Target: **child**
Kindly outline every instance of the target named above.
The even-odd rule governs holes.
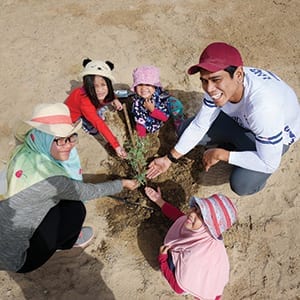
[[[133,96],[133,102],[132,111],[136,125],[136,129],[138,136],[145,137],[147,132],[153,133],[160,129],[170,116],[173,117],[176,130],[177,130],[183,119],[183,107],[181,102],[164,91],[161,85],[159,75],[159,69],[154,66],[142,66],[137,68],[133,72],[133,81],[132,90],[137,94]]]
[[[157,191],[147,186],[145,190],[147,196],[160,207],[163,213],[169,218],[174,221],[164,240],[164,245],[160,247],[160,253],[158,257],[160,265],[160,269],[174,291],[179,294],[188,293],[194,296],[195,299],[216,300],[221,299],[223,290],[229,279],[229,263],[225,247],[222,238],[222,233],[233,225],[236,220],[236,208],[229,198],[220,194],[215,194],[207,198],[191,197],[190,202],[191,209],[186,215],[166,201],[162,197],[160,189]]]
[[[83,86],[72,91],[72,92],[66,100],[65,103],[70,109],[72,121],[75,122],[81,118],[83,122],[83,129],[93,135],[100,133],[110,144],[114,149],[120,158],[126,158],[127,154],[125,150],[120,145],[118,141],[104,121],[103,111],[106,109],[106,105],[112,103],[117,110],[121,110],[122,106],[115,96],[112,84],[115,80],[112,74],[112,71],[115,65],[109,61],[104,62],[87,58],[83,60],[82,64],[84,68],[80,75],[83,79]]]

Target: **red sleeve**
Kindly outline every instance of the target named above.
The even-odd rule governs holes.
[[[146,128],[142,125],[138,123],[137,122],[135,127],[137,132],[137,135],[141,137],[145,137],[146,135]]]
[[[168,282],[169,284],[176,293],[180,294],[184,293],[184,290],[181,289],[177,283],[176,279],[173,272],[170,270],[168,265],[167,260],[168,255],[166,254],[159,254],[158,259],[160,265],[160,269],[162,273]]]
[[[82,114],[98,131],[111,145],[114,149],[115,149],[120,146],[119,142],[118,141],[104,121],[98,116],[96,108],[95,108],[87,97],[81,101],[81,106],[80,106]]]
[[[168,120],[168,116],[163,112],[160,110],[156,108],[150,113],[150,116],[154,118],[162,121],[165,122]]]
[[[111,145],[115,149],[120,146],[118,141],[104,121],[98,116],[96,109],[87,96],[82,88],[77,88],[72,92],[66,100],[65,103],[70,109],[71,117],[73,122],[77,121],[81,116],[85,117]]]
[[[175,207],[171,204],[167,202],[162,206],[162,208],[161,209],[164,215],[173,221],[174,221],[180,217],[184,215],[184,213],[177,208]]]

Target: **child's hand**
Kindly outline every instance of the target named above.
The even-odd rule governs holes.
[[[129,189],[129,190],[133,190],[139,187],[140,184],[139,183],[136,179],[122,179],[122,183],[123,187]]]
[[[127,157],[127,153],[124,148],[123,148],[120,146],[115,149],[116,153],[118,156],[119,157],[123,159],[125,159]]]
[[[160,207],[162,207],[165,202],[162,198],[161,191],[159,187],[158,186],[158,190],[156,192],[153,188],[149,187],[146,187],[145,190],[146,195],[150,198],[149,199],[155,203]]]
[[[160,247],[159,253],[162,254],[167,254],[167,253],[170,248],[170,246],[168,246],[164,245]]]
[[[121,103],[118,99],[114,99],[112,102],[113,107],[117,110],[120,111],[124,108],[123,107]]]
[[[151,112],[153,112],[155,108],[155,106],[152,100],[150,99],[146,99],[144,102],[144,107]]]

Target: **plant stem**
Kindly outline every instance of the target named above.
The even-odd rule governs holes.
[[[134,136],[133,137],[133,132],[130,121],[128,114],[127,107],[125,103],[123,103],[123,109],[125,117],[126,122],[128,129],[130,137],[132,144],[135,148],[136,145],[136,142]]]

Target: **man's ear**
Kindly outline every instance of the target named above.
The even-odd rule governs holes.
[[[244,73],[243,68],[242,66],[238,66],[240,67],[236,67],[238,68],[236,69],[234,74],[236,78],[239,82],[242,82],[243,81]]]

